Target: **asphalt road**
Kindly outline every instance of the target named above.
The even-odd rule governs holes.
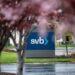
[[[26,64],[24,67],[24,71],[23,75],[75,75],[75,64],[71,64],[65,63],[67,64]],[[8,65],[2,65],[2,72],[16,73],[17,67],[17,65],[15,64],[8,64],[10,65],[6,64]]]

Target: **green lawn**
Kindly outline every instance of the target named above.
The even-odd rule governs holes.
[[[52,63],[63,62],[67,63],[65,62],[75,63],[75,58],[26,58],[25,61],[27,63]],[[3,52],[1,56],[1,60],[0,58],[1,62],[2,63],[4,64],[9,63],[16,63],[17,62],[17,58],[16,53],[12,52]]]
[[[61,45],[57,44],[56,43],[56,47],[66,47],[66,46],[65,44],[59,44]],[[66,45],[69,47],[75,47],[75,44],[70,44]]]
[[[16,63],[17,58],[16,53],[12,52],[2,52],[1,58],[1,62],[4,63]]]

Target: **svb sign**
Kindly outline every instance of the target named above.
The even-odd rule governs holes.
[[[48,41],[46,38],[43,38],[39,36],[38,39],[31,39],[30,43],[34,45],[36,44],[36,45],[40,44],[41,45],[47,45]]]
[[[27,39],[27,45],[26,50],[55,50],[55,36],[54,32],[48,32],[46,37],[43,37],[39,36],[38,32],[31,32],[28,38]]]

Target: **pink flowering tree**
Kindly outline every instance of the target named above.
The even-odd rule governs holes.
[[[64,1],[60,0],[0,0],[0,45],[1,43],[0,48],[0,52],[1,52],[5,45],[8,40],[9,36],[12,39],[14,44],[16,48],[18,59],[17,57],[18,64],[17,75],[23,75],[23,71],[24,59],[25,55],[24,44],[26,47],[27,42],[27,40],[26,42],[28,36],[33,30],[36,27],[38,31],[41,36],[46,36],[47,31],[52,29],[57,28],[55,29],[56,31],[57,39],[61,38],[63,35],[63,33],[69,30],[70,31],[74,34],[75,26],[74,28],[75,24],[74,26],[75,21],[74,16],[75,7],[74,5],[75,1],[73,0],[62,0]],[[14,34],[15,31],[19,33],[19,39],[17,44]]]

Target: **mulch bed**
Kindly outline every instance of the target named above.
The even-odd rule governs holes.
[[[2,73],[4,72],[0,73],[0,75],[15,75],[17,74],[9,73]]]

